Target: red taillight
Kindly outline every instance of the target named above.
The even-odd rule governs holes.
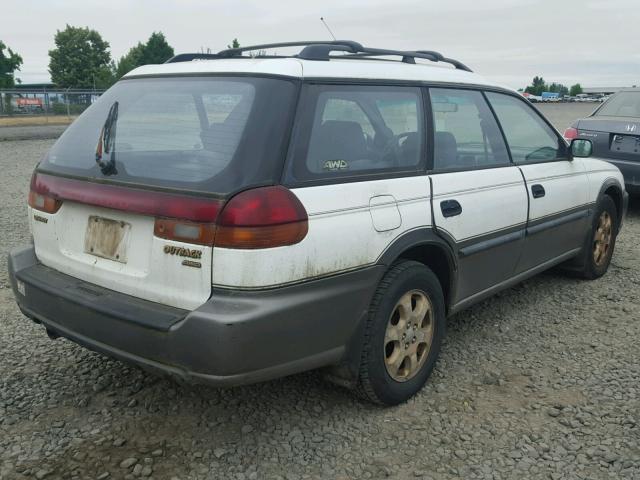
[[[244,191],[231,199],[224,208],[218,218],[215,245],[219,247],[241,249],[254,249],[267,248],[290,245],[300,242],[306,236],[308,229],[308,217],[303,205],[291,191],[281,186],[270,186]]]
[[[60,208],[62,204],[61,200],[51,195],[48,189],[43,184],[38,182],[39,176],[34,172],[31,179],[30,190],[28,198],[28,203],[30,207],[51,214],[56,213]]]
[[[96,183],[34,173],[29,196],[29,206],[48,213],[56,213],[64,200],[156,217],[154,227],[154,236],[182,242],[206,245],[214,245],[227,248],[247,249],[270,248],[298,243],[306,236],[308,229],[307,213],[298,198],[289,190],[280,186],[263,187],[245,191],[235,196],[225,205],[222,200]]]
[[[579,134],[577,129],[573,127],[570,127],[565,130],[564,135],[563,135],[566,140],[570,141],[578,137],[578,133]]]

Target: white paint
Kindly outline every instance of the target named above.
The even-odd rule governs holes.
[[[280,285],[332,274],[373,264],[395,238],[407,231],[418,227],[431,225],[431,215],[429,203],[430,189],[427,175],[401,178],[293,189],[309,214],[309,232],[302,242],[291,246],[257,250],[241,250],[214,248],[213,257],[213,284],[226,287],[256,288]],[[382,231],[376,231],[370,207],[371,198],[391,196],[396,199],[396,206],[387,204],[384,210],[396,208],[401,219],[401,227]],[[394,213],[385,212],[381,221],[388,227],[396,217]],[[380,207],[374,203],[374,211]]]
[[[64,202],[60,210],[53,215],[29,209],[29,217],[34,236],[36,255],[43,264],[64,273],[99,286],[151,301],[186,309],[194,309],[201,305],[210,296],[211,262],[212,248],[186,244],[158,238],[153,235],[154,219],[150,217],[70,202]],[[123,263],[98,257],[85,252],[84,245],[88,220],[91,214],[132,224],[126,253],[128,261]],[[183,257],[163,253],[166,245],[202,250],[202,259],[196,260],[202,263],[202,268],[182,266]],[[49,220],[46,224],[33,219],[34,213]]]
[[[581,159],[576,158],[572,161],[565,160],[527,165],[519,165],[527,182],[527,189],[530,200],[530,220],[534,220],[585,205],[588,201],[588,189],[585,165]],[[531,190],[532,185],[542,185],[545,190],[545,196],[534,199]]]
[[[464,172],[443,173],[432,175],[434,221],[437,228],[447,233],[457,241],[460,241],[520,224],[524,225],[527,220],[527,201],[523,178],[516,166]],[[444,217],[440,203],[447,200],[457,200],[462,208],[462,214],[452,217]]]
[[[482,85],[494,85],[478,74],[452,68],[447,64],[407,64],[402,62],[349,60],[316,61],[291,58],[269,59],[205,60],[142,66],[128,73],[125,77],[144,75],[172,74],[223,73],[263,74],[282,75],[300,78],[349,78],[446,82],[463,83]]]
[[[378,195],[371,198],[369,203],[369,207],[373,225],[375,230],[378,232],[383,232],[396,229],[400,227],[402,223],[401,215],[395,198],[391,195]]]

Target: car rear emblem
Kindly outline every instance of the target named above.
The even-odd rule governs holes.
[[[630,124],[626,125],[626,131],[629,132],[635,132],[637,129],[637,125],[633,124]]]

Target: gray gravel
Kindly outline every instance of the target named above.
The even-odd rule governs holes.
[[[57,138],[64,132],[68,125],[40,125],[38,126],[22,126],[8,127],[4,126],[0,127],[0,141],[13,140],[53,139]]]
[[[66,340],[49,341],[42,328],[23,317],[15,306],[4,269],[0,274],[0,479],[118,479],[123,478],[186,479],[382,479],[640,479],[640,294],[640,201],[632,206],[609,273],[598,281],[584,282],[553,272],[543,274],[452,318],[441,358],[427,387],[416,398],[396,408],[382,409],[360,402],[349,393],[324,382],[320,373],[314,372],[254,386],[228,390],[181,386],[85,350]],[[0,202],[1,254],[29,239],[24,209],[30,172],[51,141],[0,142]]]

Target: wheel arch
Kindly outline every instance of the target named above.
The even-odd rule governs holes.
[[[612,178],[608,178],[601,187],[598,197],[598,203],[604,195],[609,196],[613,201],[616,207],[617,225],[619,231],[621,224],[622,226],[624,210],[624,199],[623,188],[620,184],[617,179]]]
[[[378,260],[378,264],[384,265],[388,268],[399,260],[412,260],[420,262],[432,270],[438,279],[443,291],[446,309],[448,313],[454,299],[457,274],[457,264],[453,249],[443,238],[437,235],[433,229],[429,228],[412,230],[398,238],[392,243]]]
[[[430,268],[438,278],[444,294],[446,315],[450,311],[455,294],[455,289],[457,278],[457,264],[453,248],[430,227],[423,227],[407,232],[396,238],[378,258],[376,264],[384,267],[384,273],[395,263],[400,260],[412,260],[420,262]],[[355,386],[360,365],[366,318],[366,313],[360,320],[357,327],[346,346],[346,354],[342,363],[328,370],[327,378],[337,384],[351,388]]]

